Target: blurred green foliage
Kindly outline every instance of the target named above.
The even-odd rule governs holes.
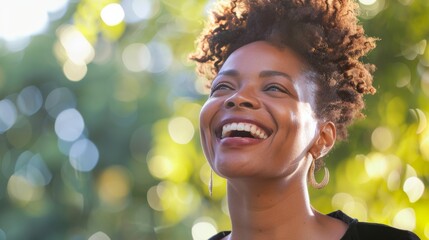
[[[207,188],[210,172],[199,145],[198,114],[204,99],[204,83],[195,76],[192,63],[187,60],[187,55],[193,51],[196,37],[202,29],[208,3],[202,0],[103,0],[70,1],[62,17],[52,21],[45,32],[32,37],[27,46],[21,50],[0,38],[0,112],[0,175],[0,239],[22,240],[31,239],[71,239],[202,239],[213,232],[230,228],[225,198],[225,180],[214,175],[213,197],[209,196]],[[415,231],[422,239],[429,239],[429,192],[429,130],[427,119],[429,111],[429,2],[425,0],[378,0],[369,5],[361,5],[361,19],[368,34],[380,38],[377,48],[364,60],[378,65],[375,77],[376,95],[367,97],[366,119],[358,121],[350,130],[349,140],[339,143],[326,160],[333,177],[325,190],[311,190],[312,204],[324,213],[339,209],[363,221],[375,221]],[[121,2],[126,20],[109,27],[99,16],[106,5]]]

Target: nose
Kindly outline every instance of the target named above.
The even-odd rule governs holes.
[[[260,107],[260,103],[258,98],[255,95],[255,94],[249,91],[244,90],[240,90],[225,100],[224,105],[227,109],[236,107],[243,108],[256,109]]]

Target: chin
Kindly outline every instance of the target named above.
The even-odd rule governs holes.
[[[254,165],[243,159],[231,158],[225,159],[219,158],[215,158],[213,162],[214,166],[213,170],[220,176],[226,178],[226,179],[239,178],[254,177],[258,175],[258,169],[254,168],[250,168],[248,167]]]

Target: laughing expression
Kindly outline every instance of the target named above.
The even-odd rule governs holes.
[[[201,139],[205,156],[216,173],[227,178],[234,178],[257,177],[262,178],[285,177],[299,169],[300,161],[306,154],[315,136],[317,128],[317,120],[313,111],[316,85],[307,77],[304,63],[293,51],[286,47],[279,48],[264,41],[257,41],[244,46],[233,52],[225,62],[213,81],[210,95],[200,113]]]

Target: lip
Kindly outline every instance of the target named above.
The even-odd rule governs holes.
[[[246,138],[240,137],[226,137],[228,138],[219,139],[219,138],[217,139],[221,145],[227,146],[231,148],[237,147],[241,147],[249,145],[253,145],[261,142],[265,140],[265,139]]]
[[[253,124],[264,130],[267,135],[267,138],[270,137],[273,131],[273,130],[269,128],[261,123],[252,119],[236,117],[232,117],[234,118],[228,118],[221,121],[220,122],[220,123],[216,125],[215,130],[215,134],[216,138],[222,140],[221,137],[222,131],[222,127],[226,124],[237,122],[248,123]],[[254,140],[258,140],[258,143],[260,139],[252,139]],[[237,139],[238,139],[238,137],[234,137]],[[249,140],[253,138],[248,139]]]

